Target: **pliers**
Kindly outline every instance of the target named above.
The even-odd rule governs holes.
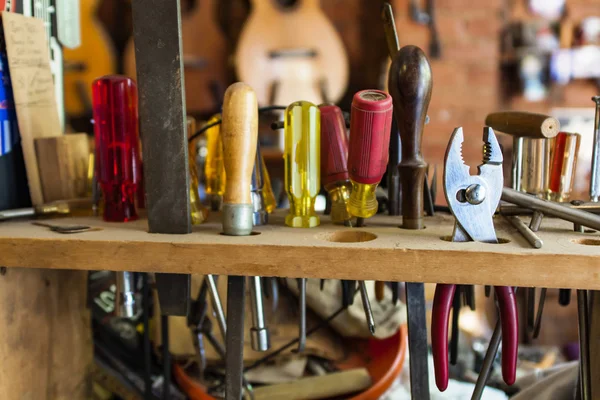
[[[456,219],[451,241],[458,242],[475,241],[489,243],[498,243],[493,222],[493,216],[499,203],[503,187],[502,152],[492,129],[485,126],[483,135],[484,147],[484,161],[478,168],[478,175],[470,176],[469,167],[465,165],[462,156],[463,131],[460,126],[453,131],[445,156],[444,185],[445,196],[449,207]],[[440,391],[444,391],[448,384],[448,321],[456,286],[452,284],[437,284],[435,292],[432,313],[432,347],[436,384]],[[507,384],[512,385],[515,380],[518,345],[518,320],[515,294],[512,287],[496,286],[495,291],[499,307],[502,327],[502,376]]]

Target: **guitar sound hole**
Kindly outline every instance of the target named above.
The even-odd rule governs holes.
[[[285,9],[291,9],[295,7],[299,2],[301,0],[276,0],[276,2],[280,8]]]

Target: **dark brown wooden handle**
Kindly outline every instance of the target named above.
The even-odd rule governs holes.
[[[537,138],[541,139],[546,138],[552,138],[556,136],[560,129],[560,123],[556,118],[546,115],[526,112],[510,111],[490,113],[486,118],[485,124],[495,130],[515,136]]]
[[[403,196],[402,200],[403,228],[412,229],[423,229],[423,183],[427,165],[422,157],[421,148],[423,129],[432,91],[432,74],[430,65],[423,51],[418,47],[410,45],[401,48],[393,59],[389,73],[388,89],[393,99],[394,113],[400,134],[402,146],[402,159],[399,165]]]

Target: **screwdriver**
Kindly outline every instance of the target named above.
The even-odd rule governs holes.
[[[549,188],[551,201],[565,202],[569,201],[575,179],[575,174],[581,137],[578,133],[559,132],[555,138],[553,156],[551,163],[550,172]]]
[[[225,173],[225,169],[223,163],[223,150],[221,134],[221,125],[217,124],[206,130],[207,150],[207,154],[205,164],[206,192],[210,199],[211,209],[214,211],[218,211],[221,205],[222,197],[225,191],[226,178]],[[214,124],[221,120],[221,115],[215,114],[207,123],[207,125]]]
[[[376,90],[364,90],[356,93],[353,98],[351,111],[350,128],[350,138],[348,166],[352,189],[348,207],[351,214],[357,217],[368,218],[372,216],[377,212],[378,204],[374,193],[386,169],[389,155],[389,145],[392,120],[392,99],[390,95],[382,91]]]
[[[263,176],[264,181],[263,194],[263,200],[266,212],[270,214],[275,210],[277,206],[277,202],[273,191],[271,182],[268,170],[265,163],[264,158],[260,152],[260,162],[262,166]]]
[[[195,160],[196,148],[194,141],[188,143],[188,147],[189,155],[188,159],[189,163],[190,185],[190,200],[191,220],[193,225],[198,225],[205,221],[208,216],[208,210],[201,202],[199,191],[199,183],[198,172]],[[196,132],[196,123],[195,118],[188,116],[187,119],[187,131],[189,136]]]
[[[291,227],[308,228],[319,226],[320,221],[314,210],[315,201],[320,189],[320,132],[320,113],[319,108],[310,102],[298,101],[289,105],[285,111],[284,126],[284,149],[285,185],[290,205],[290,210],[284,222]],[[300,325],[298,352],[302,352],[305,346],[306,338],[306,278],[299,278],[298,283],[299,287]]]
[[[344,117],[341,110],[337,105],[319,105],[321,113],[321,179],[323,184],[329,195],[331,203],[331,220],[335,223],[342,223],[349,226],[352,217],[348,210],[348,201],[350,196],[351,186],[349,179],[347,164],[348,152],[348,142]]]
[[[227,181],[226,189],[223,195],[223,234],[234,236],[246,236],[251,234],[253,223],[253,210],[250,189],[252,173],[256,153],[258,130],[258,110],[256,94],[250,86],[241,82],[231,84],[225,93],[223,102],[222,135],[223,164]],[[242,276],[229,276],[227,296],[226,369],[225,383],[226,387],[225,398],[229,400],[239,400],[242,395],[245,299],[246,278]]]

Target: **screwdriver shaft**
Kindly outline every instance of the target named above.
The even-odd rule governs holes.
[[[371,333],[373,336],[375,333],[375,323],[371,308],[365,281],[359,281],[359,286],[361,297],[362,302],[366,317],[368,326]]]
[[[226,319],[223,308],[218,291],[215,276],[208,273],[205,277],[211,300],[211,303],[216,316],[217,322],[223,339],[225,340],[226,336],[227,326]]]
[[[299,321],[299,340],[298,347],[297,351],[300,353],[304,351],[306,346],[306,282],[307,282],[306,278],[298,278],[299,292],[299,312],[300,316]]]

